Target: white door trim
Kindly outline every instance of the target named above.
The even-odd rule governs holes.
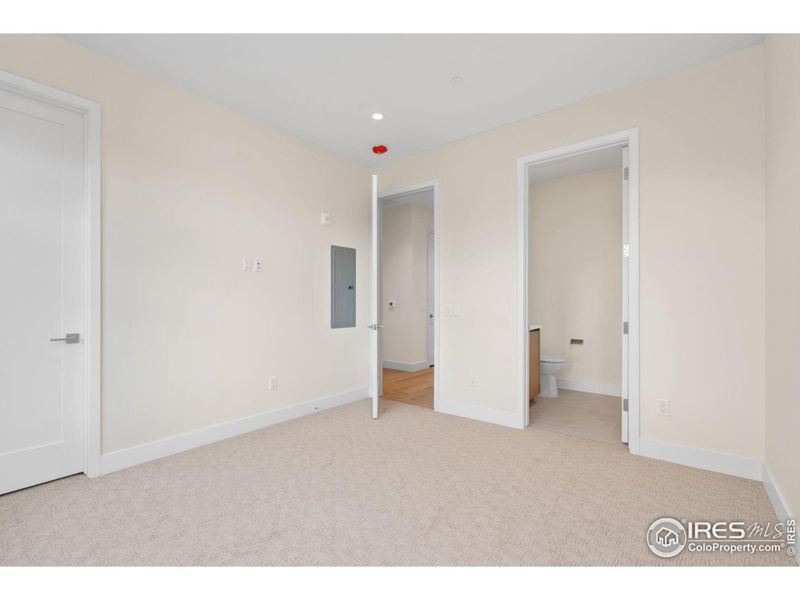
[[[629,332],[628,336],[629,360],[628,364],[629,382],[629,451],[634,454],[640,454],[640,369],[639,342],[640,338],[639,315],[639,129],[634,128],[521,157],[517,161],[517,320],[517,392],[518,396],[517,422],[521,428],[527,427],[529,419],[528,376],[528,183],[527,169],[530,165],[545,163],[572,155],[580,154],[607,147],[627,145],[629,165],[628,191],[629,195],[629,241],[630,247],[629,270]]]
[[[101,128],[101,104],[0,70],[0,87],[6,90],[73,111],[83,115],[86,145],[85,152],[86,185],[85,192],[86,219],[85,256],[88,274],[87,291],[88,304],[87,308],[84,356],[86,369],[84,394],[85,422],[84,473],[91,478],[100,475],[101,435]]]
[[[390,197],[408,194],[432,188],[434,200],[434,319],[434,411],[442,413],[443,407],[440,398],[440,367],[441,363],[440,356],[440,282],[440,233],[439,222],[440,218],[439,201],[439,180],[435,179],[378,193],[381,200]]]

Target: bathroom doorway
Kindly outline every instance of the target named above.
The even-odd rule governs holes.
[[[631,130],[521,158],[518,163],[519,274],[519,351],[522,356],[519,411],[523,426],[565,433],[598,441],[617,444],[627,443],[632,453],[638,453],[639,429],[638,351],[638,132]]]
[[[431,409],[435,409],[437,375],[436,370],[436,334],[437,330],[436,289],[437,242],[436,238],[437,194],[435,181],[387,193],[380,196],[382,218],[381,293],[383,328],[381,339],[383,388],[380,398]]]

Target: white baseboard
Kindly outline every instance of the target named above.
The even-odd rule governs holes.
[[[646,439],[640,439],[639,450],[640,455],[665,461],[736,476],[754,480],[761,481],[763,473],[763,463],[757,459],[722,453],[703,449],[687,447]]]
[[[771,503],[779,520],[784,521],[792,517],[783,496],[780,491],[773,478],[770,470],[766,463],[763,467],[763,483]]]
[[[764,463],[762,479],[767,494],[779,521],[785,522],[791,518],[796,518],[796,516],[792,515],[784,498],[773,478],[771,471],[766,463]],[[795,559],[800,567],[800,556],[795,555]]]
[[[430,367],[430,363],[427,360],[415,363],[408,363],[384,360],[382,363],[383,368],[412,372],[423,370]]]
[[[279,423],[305,416],[318,411],[342,405],[368,397],[367,388],[359,388],[326,397],[266,412],[143,444],[101,455],[101,474],[105,474],[168,456]]]
[[[570,380],[558,379],[557,382],[558,388],[575,391],[591,393],[610,396],[621,397],[621,387],[609,384],[584,382]]]
[[[435,408],[437,412],[510,427],[517,428],[522,428],[519,419],[519,414],[515,412],[501,411],[489,408],[466,404],[458,404],[439,401]]]

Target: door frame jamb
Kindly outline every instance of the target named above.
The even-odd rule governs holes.
[[[528,167],[608,147],[628,145],[629,166],[628,182],[629,200],[629,275],[628,279],[629,299],[628,367],[629,451],[633,454],[640,454],[640,330],[639,265],[639,128],[632,128],[521,157],[517,161],[517,350],[518,364],[517,391],[518,421],[520,429],[527,427],[529,418],[528,377],[528,228]]]
[[[439,179],[434,179],[389,190],[385,192],[378,192],[379,202],[390,197],[409,194],[432,188],[434,197],[434,223],[433,227],[434,239],[434,366],[434,412],[441,412],[440,389],[440,367],[441,363],[440,356],[440,273],[440,233],[439,222],[440,218],[439,201]]]

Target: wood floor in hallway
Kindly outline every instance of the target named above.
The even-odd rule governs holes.
[[[434,389],[434,366],[420,371],[410,372],[383,368],[383,393],[382,398],[426,408],[433,409]]]

